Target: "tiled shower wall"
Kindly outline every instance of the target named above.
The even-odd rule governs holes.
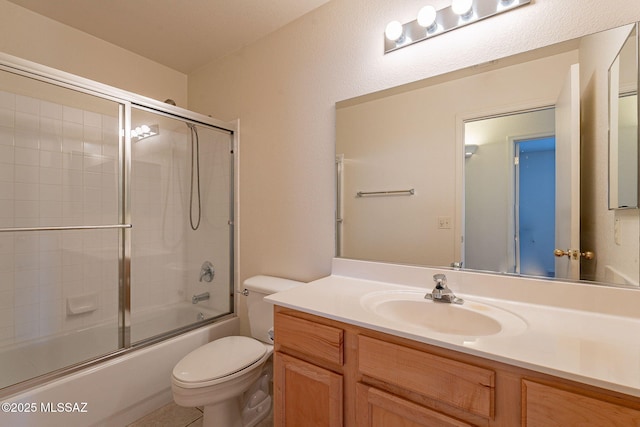
[[[133,328],[137,314],[179,302],[190,301],[194,293],[210,292],[212,298],[199,304],[224,313],[232,311],[229,305],[230,261],[229,254],[230,170],[229,137],[228,133],[202,128],[200,134],[202,219],[200,229],[194,232],[189,227],[190,155],[188,127],[180,120],[162,118],[159,135],[132,144],[131,201],[132,242],[131,293]],[[0,228],[49,226],[118,225],[119,192],[118,187],[118,103],[100,99],[97,113],[17,94],[0,91]],[[118,229],[89,230],[0,232],[0,347],[105,323],[117,327],[118,299]],[[87,296],[94,307],[81,314],[70,314],[69,299]],[[198,282],[200,266],[207,259],[217,268],[213,283]]]
[[[188,201],[188,194],[186,188],[188,177],[186,169],[186,133],[180,134],[161,128],[158,135],[133,143],[132,148],[132,179],[131,212],[133,225],[132,234],[131,295],[132,313],[136,314],[160,306],[185,300],[186,255],[188,218],[186,209]]]
[[[228,134],[199,127],[200,186],[201,208],[200,227],[195,231],[191,230],[189,216],[197,223],[197,171],[194,176],[193,197],[194,211],[189,210],[191,183],[191,137],[184,122],[165,119],[160,125],[160,134],[132,144],[132,216],[133,220],[132,239],[132,313],[145,312],[152,308],[183,301],[190,303],[193,295],[209,292],[211,299],[197,303],[199,307],[211,308],[220,313],[230,312],[229,299],[230,267],[229,225],[230,201],[230,169],[229,138]],[[214,266],[216,274],[212,282],[198,281],[203,261],[210,261]]]
[[[118,130],[117,105],[113,103],[113,115],[91,112],[29,97],[0,91],[0,227],[25,227],[118,224]],[[0,232],[0,346],[73,330],[109,320],[114,322],[117,311],[118,273],[118,230],[84,230],[76,231]],[[73,316],[67,314],[66,298],[94,294],[98,302],[96,310]]]

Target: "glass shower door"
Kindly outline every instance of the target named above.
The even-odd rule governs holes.
[[[132,107],[131,168],[131,219],[133,226],[131,233],[131,294],[130,333],[132,344],[209,319],[219,317],[233,312],[232,211],[233,201],[232,136],[231,132],[139,107]]]
[[[120,168],[122,104],[116,101],[0,70],[0,388],[119,350],[122,341],[119,336],[119,281],[123,226],[120,213]]]

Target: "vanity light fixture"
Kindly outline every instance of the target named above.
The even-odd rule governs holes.
[[[141,140],[149,137],[154,136],[159,134],[159,125],[150,125],[143,124],[145,125],[138,126],[134,129],[131,130],[131,138],[132,142],[137,142]]]
[[[431,5],[424,6],[418,13],[416,20],[403,24],[398,21],[392,21],[387,26],[385,32],[384,52],[387,53],[427,39],[492,16],[506,12],[531,3],[531,0],[452,0],[452,6],[437,10]]]

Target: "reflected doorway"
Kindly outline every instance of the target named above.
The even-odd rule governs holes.
[[[546,276],[554,274],[554,260],[553,251],[555,223],[555,107],[544,108],[470,120],[464,123],[465,156],[464,177],[464,208],[462,248],[464,266],[473,269]],[[540,222],[548,224],[540,229]],[[530,207],[538,208],[531,212]],[[542,178],[542,170],[546,171]]]
[[[555,277],[555,259],[553,253],[555,246],[555,136],[540,138],[516,140],[514,149],[515,185],[515,249],[516,273],[528,275]]]

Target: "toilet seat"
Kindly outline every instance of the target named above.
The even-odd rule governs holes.
[[[269,357],[270,353],[265,344],[253,338],[242,336],[230,336],[215,340],[199,348],[188,354],[176,364],[173,370],[173,378],[174,384],[184,388],[197,388],[225,381],[239,374],[247,368]]]

